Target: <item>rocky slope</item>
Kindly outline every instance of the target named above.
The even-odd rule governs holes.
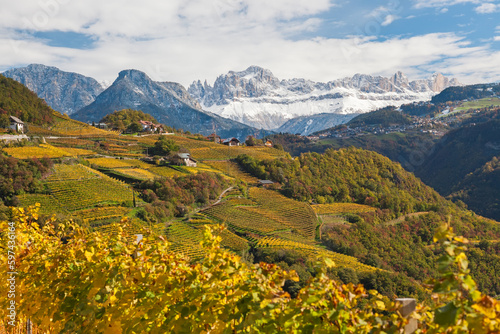
[[[105,89],[95,79],[75,73],[61,71],[57,68],[38,64],[32,64],[27,67],[12,69],[3,73],[4,76],[11,78],[21,83],[37,94],[41,98],[45,100],[53,109],[64,113],[71,114],[93,102],[98,95]]]
[[[252,66],[244,71],[238,72],[232,71],[217,78],[213,86],[205,82],[197,81],[191,84],[188,90],[193,97],[199,100],[203,108],[221,116],[235,120],[258,128],[273,129],[280,131],[297,130],[297,122],[292,122],[293,126],[289,129],[283,126],[287,121],[299,117],[306,117],[318,114],[332,114],[328,118],[328,124],[339,123],[346,119],[345,115],[368,112],[391,105],[397,106],[410,102],[427,100],[447,87],[460,84],[454,79],[449,79],[437,73],[427,80],[416,80],[410,82],[406,76],[400,71],[390,78],[357,74],[350,78],[345,78],[324,83],[302,79],[280,80],[268,70],[256,66]],[[309,119],[302,119],[299,121],[305,124],[300,132],[304,134],[310,133],[306,128]]]
[[[169,82],[156,82],[150,79],[145,73],[135,70],[123,70],[112,85],[99,95],[94,102],[75,113],[71,117],[86,122],[99,121],[105,116],[117,110],[126,109],[133,109],[140,110],[153,116],[160,122],[169,126],[207,135],[213,132],[214,127],[218,134],[224,137],[234,136],[244,140],[247,135],[255,134],[257,130],[248,126],[201,110],[201,106],[190,96],[182,85]]]

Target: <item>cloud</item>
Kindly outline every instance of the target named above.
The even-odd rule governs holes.
[[[494,41],[499,42],[500,42],[500,36],[495,36],[494,39]]]
[[[478,4],[485,2],[486,1],[480,0],[413,0],[414,6],[414,8],[420,9],[423,8],[442,7],[453,6],[453,5],[469,3]]]
[[[493,13],[499,10],[500,9],[500,5],[498,5],[491,3],[484,3],[479,6],[475,8],[475,11],[480,14],[486,14]]]
[[[155,80],[179,82],[186,86],[198,78],[213,82],[217,76],[230,70],[242,70],[251,65],[258,65],[269,69],[281,79],[300,77],[318,81],[328,81],[357,73],[389,75],[401,69],[413,78],[420,78],[437,71],[454,75],[464,82],[477,82],[500,75],[500,56],[486,45],[473,47],[463,38],[453,33],[441,33],[410,37],[398,37],[381,40],[371,37],[325,38],[321,37],[304,39],[303,35],[314,31],[325,24],[319,15],[331,9],[334,3],[326,0],[278,0],[272,2],[261,0],[215,0],[210,2],[199,0],[142,1],[94,0],[81,1],[53,0],[42,2],[35,0],[23,0],[23,4],[12,2],[0,23],[0,70],[36,63],[57,66],[63,70],[77,72],[103,80],[113,81],[121,69],[133,68],[144,71]],[[55,46],[34,37],[30,30],[47,32],[60,31],[93,37],[92,47],[83,49]],[[398,8],[379,7],[371,18],[378,26],[398,18]],[[42,8],[42,3],[58,4],[50,8]]]
[[[443,14],[448,12],[450,10],[447,8],[442,8],[440,11],[440,13],[444,13]]]
[[[387,15],[384,20],[381,24],[383,26],[387,26],[391,24],[400,17],[392,15]]]

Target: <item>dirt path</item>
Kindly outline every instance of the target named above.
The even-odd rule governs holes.
[[[223,191],[220,195],[217,201],[212,204],[211,206],[218,204],[222,199],[225,193],[235,188],[232,186],[228,188]]]

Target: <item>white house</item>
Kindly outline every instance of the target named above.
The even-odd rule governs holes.
[[[22,133],[24,133],[24,122],[14,116],[9,116],[10,124],[10,128],[17,132]]]

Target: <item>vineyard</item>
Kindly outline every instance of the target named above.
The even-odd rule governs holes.
[[[80,164],[55,164],[54,167],[54,171],[46,180],[47,182],[66,181],[74,180],[93,179],[99,179],[105,176],[105,175],[97,171]]]
[[[51,195],[41,194],[24,194],[18,196],[19,201],[21,206],[26,207],[34,205],[37,203],[41,204],[40,214],[44,214],[51,215],[55,213],[61,213],[68,214],[69,212],[62,207],[59,203],[56,198]]]
[[[200,258],[204,256],[204,251],[200,244],[200,243],[203,238],[203,232],[202,230],[188,225],[188,224],[181,222],[173,222],[167,227],[166,232],[167,240],[172,243],[171,245],[171,249],[176,252],[182,253],[192,258]]]
[[[314,239],[315,235],[315,230],[318,223],[315,213],[307,203],[299,202],[288,198],[274,191],[268,190],[261,188],[250,188],[249,191],[250,198],[256,202],[259,206],[253,211],[262,215],[281,222],[304,237]]]
[[[330,214],[353,213],[358,213],[371,212],[376,210],[375,208],[370,206],[353,203],[333,203],[329,204],[321,204],[313,205],[312,208],[316,214],[321,215]]]
[[[302,243],[270,237],[265,237],[258,240],[256,247],[261,248],[267,248],[280,249],[293,250],[298,253],[309,259],[326,258],[331,258],[338,267],[347,267],[357,270],[355,271],[365,272],[374,271],[378,269],[361,263],[354,257],[345,255],[329,251],[318,246],[310,245]]]
[[[69,157],[90,155],[94,155],[95,153],[89,150],[72,148],[64,148],[64,149],[52,146],[48,144],[41,144],[38,146],[14,147],[4,148],[3,150],[8,154],[13,157],[18,159],[39,158],[47,157],[50,158],[56,158]]]
[[[124,207],[110,206],[112,207],[100,207],[83,210],[78,211],[74,214],[84,220],[82,221],[89,223],[95,221],[102,220],[106,220],[112,218],[120,218],[124,216],[132,210]]]
[[[232,161],[207,161],[206,164],[215,169],[230,176],[243,181],[250,184],[258,183],[258,178],[255,177],[241,170],[238,164]]]
[[[113,134],[117,134],[116,132],[112,132],[103,130],[81,122],[54,114],[55,124],[48,129],[59,134],[70,136],[107,136]]]

